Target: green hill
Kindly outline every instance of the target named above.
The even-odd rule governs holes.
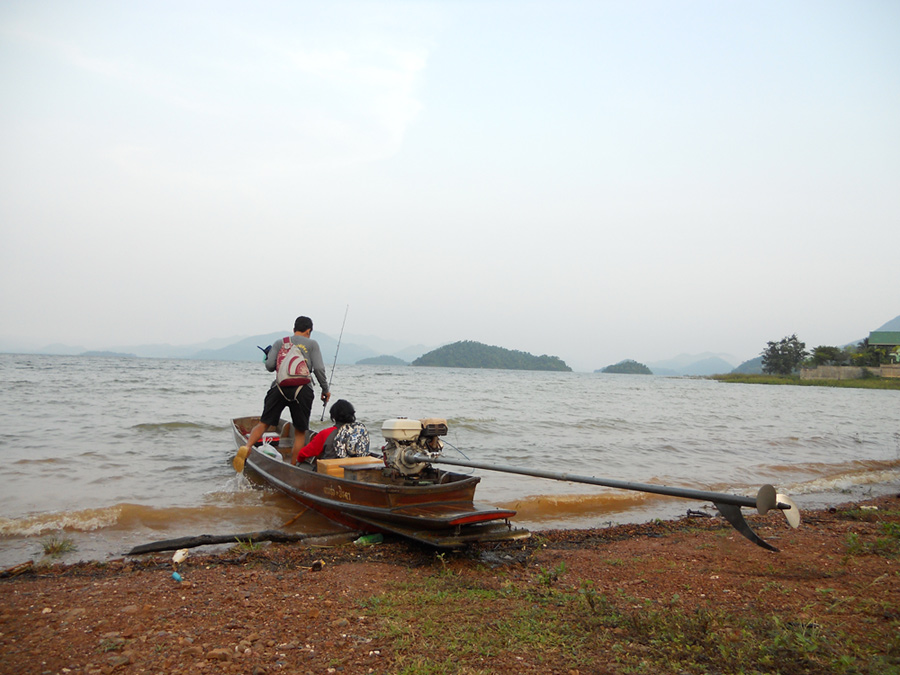
[[[762,355],[753,359],[744,362],[734,369],[731,373],[742,374],[762,374]]]
[[[527,370],[556,371],[571,372],[571,368],[558,357],[545,355],[535,356],[524,352],[502,348],[472,341],[462,341],[443,346],[425,354],[414,360],[411,365],[418,366]]]
[[[652,375],[653,373],[646,365],[632,360],[624,360],[616,364],[608,366],[596,372],[606,373],[629,374],[641,374]]]
[[[397,357],[389,355],[381,355],[381,356],[366,358],[360,360],[356,362],[356,365],[390,365],[405,366],[409,365],[407,362]]]

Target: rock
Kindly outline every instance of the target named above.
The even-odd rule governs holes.
[[[99,647],[102,652],[120,651],[125,646],[126,640],[117,633],[107,633],[102,638]]]
[[[122,654],[117,654],[108,657],[107,661],[110,667],[114,669],[122,667],[127,665],[131,663],[131,659],[128,655]]]
[[[232,650],[225,648],[219,648],[209,651],[206,655],[206,659],[214,661],[230,661],[232,658]]]

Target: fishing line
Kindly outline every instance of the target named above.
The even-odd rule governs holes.
[[[328,380],[329,391],[333,384],[333,378],[343,333],[348,311],[349,311],[349,305],[347,305],[344,316],[338,342],[337,344],[333,363],[331,373]],[[323,400],[323,409],[320,421],[324,421],[325,410],[327,402]]]

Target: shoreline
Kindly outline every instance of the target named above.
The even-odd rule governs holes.
[[[38,568],[47,565],[71,566],[82,564],[105,564],[127,557],[127,552],[134,547],[170,539],[206,536],[225,536],[218,533],[207,534],[205,527],[194,531],[160,531],[160,536],[141,538],[130,536],[126,539],[109,538],[103,530],[68,531],[64,529],[37,535],[11,537],[5,541],[6,549],[0,555],[0,572],[30,562]],[[574,531],[636,526],[657,521],[679,520],[689,511],[704,511],[712,516],[718,514],[711,503],[650,495],[652,503],[584,516],[531,519],[524,510],[512,521],[512,525],[527,528],[536,536],[555,531]],[[819,492],[789,494],[803,512],[827,509],[842,503],[854,501],[860,502],[895,493],[898,486],[893,482],[878,482],[839,487]],[[289,537],[309,536],[317,538],[329,533],[336,534],[346,538],[344,532],[337,533],[334,525],[322,517],[312,530],[296,530],[273,527]],[[42,547],[54,541],[71,541],[73,548],[54,557],[41,553]],[[195,555],[217,555],[227,551],[229,544],[203,545],[191,553]],[[504,502],[496,505],[516,509],[522,508],[518,502]],[[295,515],[294,511],[285,513],[285,518]],[[252,532],[252,527],[239,532]],[[350,536],[353,532],[348,530],[346,536]]]
[[[524,542],[478,546],[459,553],[442,553],[392,538],[373,546],[239,545],[217,555],[192,554],[177,567],[183,581],[174,581],[171,553],[39,568],[0,581],[0,646],[4,654],[0,672],[48,672],[75,675],[155,672],[314,673],[617,673],[630,668],[650,672],[725,673],[739,656],[747,672],[832,673],[844,662],[844,672],[899,672],[900,656],[900,495],[895,494],[804,513],[802,527],[791,531],[781,518],[747,516],[753,528],[782,551],[774,554],[751,544],[718,518],[685,518],[597,529],[540,531]]]
[[[900,390],[900,378],[874,376],[866,378],[844,379],[803,379],[798,375],[777,375],[734,373],[705,376],[709,379],[725,383],[777,385],[812,386],[839,388],[846,388],[892,390]]]

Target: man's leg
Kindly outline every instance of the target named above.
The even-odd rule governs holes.
[[[296,400],[291,403],[290,407],[294,429],[293,456],[296,456],[299,451],[306,445],[307,431],[309,427],[309,419],[314,396],[313,390],[311,386],[303,386],[297,394]]]
[[[269,429],[269,425],[261,422],[255,425],[251,431],[246,444],[247,447],[252,447],[261,439],[263,434]]]
[[[266,422],[274,419],[276,426],[281,413],[287,402],[276,387],[272,387],[267,393],[264,405],[264,409],[259,422],[251,430],[246,444],[239,448],[233,460],[233,467],[236,472],[242,472],[246,458],[249,454],[251,448],[261,439],[263,434],[272,426]]]

